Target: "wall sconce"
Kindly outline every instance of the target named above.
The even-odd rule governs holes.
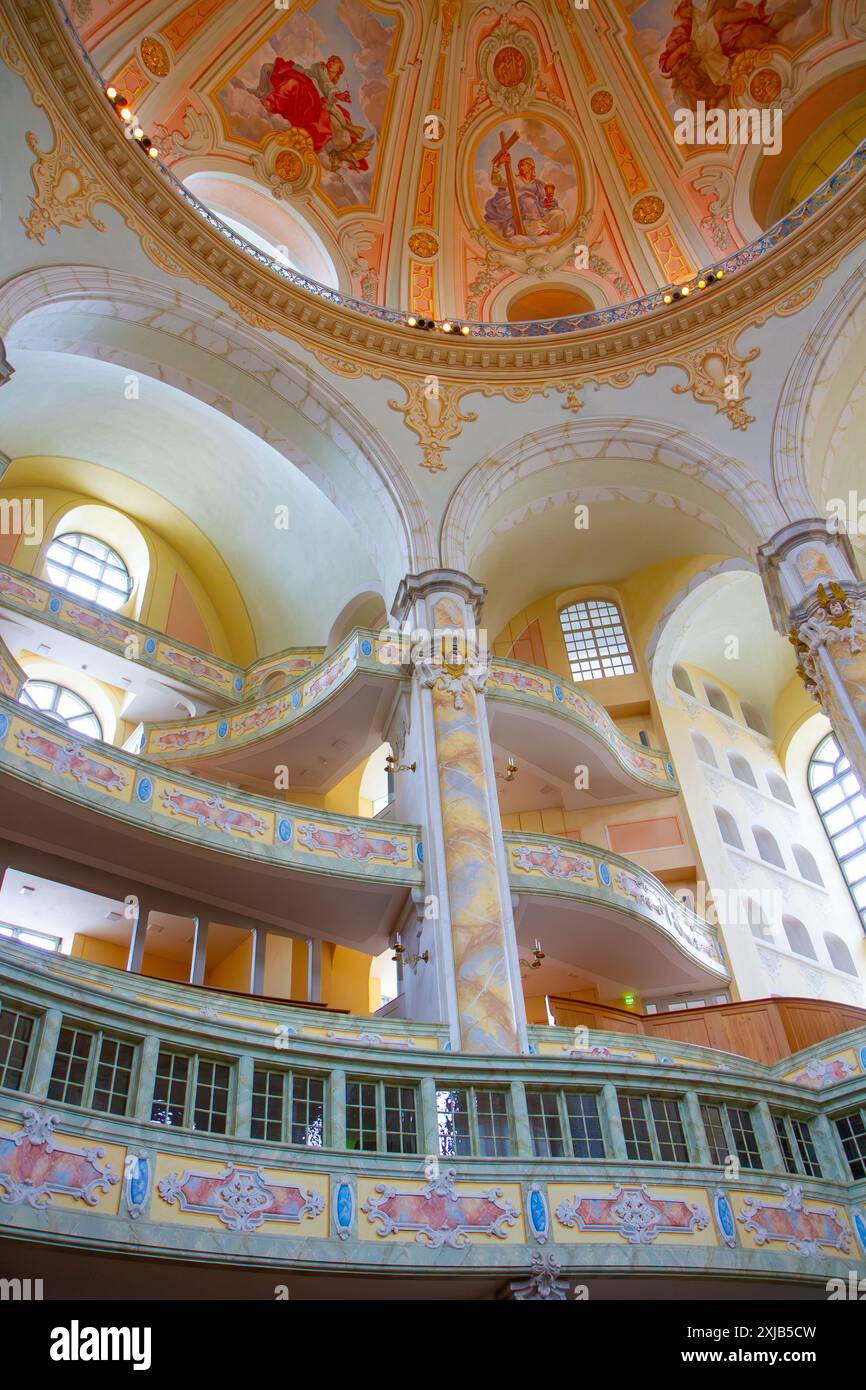
[[[534,946],[533,955],[534,959],[530,961],[519,958],[519,965],[532,970],[536,970],[540,968],[542,962],[546,957],[540,946],[540,941],[536,938]]]
[[[392,774],[395,773],[409,771],[414,773],[418,767],[416,761],[409,765],[405,764],[398,764],[395,755],[388,753],[386,757],[385,771]]]
[[[429,963],[429,951],[427,950],[420,954],[415,953],[407,955],[405,946],[403,945],[401,936],[398,932],[394,949],[395,953],[391,960],[398,964],[405,963],[414,969],[420,962]]]
[[[505,772],[501,774],[497,774],[498,779],[510,783],[515,779],[517,771],[517,766],[516,761],[513,756],[509,755]]]

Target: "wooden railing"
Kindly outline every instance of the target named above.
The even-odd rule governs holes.
[[[798,1051],[866,1024],[866,1009],[840,1003],[804,998],[771,998],[750,1000],[653,1015],[643,1015],[610,1006],[550,995],[549,1003],[557,1025],[653,1036],[712,1048],[751,1058],[765,1064],[772,1064]]]

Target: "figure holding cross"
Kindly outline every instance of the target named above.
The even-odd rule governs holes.
[[[556,190],[554,184],[545,184],[537,178],[535,160],[527,155],[518,159],[516,180],[512,167],[511,148],[519,138],[519,131],[506,138],[506,131],[499,131],[500,148],[492,160],[491,179],[496,192],[486,203],[484,211],[485,221],[490,228],[505,240],[546,237],[565,230],[566,214],[556,199]]]

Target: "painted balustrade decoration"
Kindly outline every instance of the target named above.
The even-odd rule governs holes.
[[[544,669],[501,658],[493,658],[485,692],[490,700],[505,700],[531,708],[545,708],[606,743],[623,769],[634,779],[647,785],[674,793],[679,791],[679,786],[669,754],[665,751],[648,748],[624,735],[604,708],[584,690]]]
[[[673,897],[659,880],[628,859],[592,845],[543,834],[506,831],[504,837],[511,885],[515,892],[554,895],[586,903],[596,902],[634,913],[663,932],[693,958],[718,972],[720,979],[730,979],[729,972],[717,930]]]
[[[398,1270],[403,1278],[435,1268],[529,1273],[543,1249],[573,1277],[597,1269],[668,1269],[765,1274],[808,1280],[842,1277],[866,1264],[866,1180],[853,1181],[831,1117],[866,1103],[866,1028],[827,1040],[771,1066],[688,1044],[563,1028],[531,1027],[529,1057],[451,1055],[442,1025],[327,1015],[131,975],[1,941],[0,1005],[33,1021],[20,1079],[0,1089],[0,1221],[19,1236],[98,1249],[213,1259],[223,1253],[254,1259],[258,1266]],[[95,1038],[120,1036],[137,1053],[120,1114],[46,1098],[61,1025],[67,1021]],[[223,1064],[230,1078],[225,1118],[192,1128],[188,1120],[168,1126],[154,1097],[156,1058],[162,1047]],[[321,1110],[303,1144],[251,1136],[253,1077],[260,1068],[318,1079]],[[667,1099],[682,1151],[675,1159],[630,1159],[619,1109],[619,1092]],[[753,1133],[755,1161],[735,1171],[712,1159],[700,1106],[723,1083],[722,1103],[739,1107]],[[590,1149],[579,1125],[557,1159],[530,1128],[528,1105],[540,1088],[564,1106],[575,1095],[592,1118]],[[347,1127],[346,1078],[373,1085],[378,1096],[376,1147],[361,1151]],[[807,1125],[821,1177],[794,1170],[779,1147],[769,1105]],[[436,1095],[461,1090],[471,1121],[471,1152],[456,1146]],[[495,1143],[482,1137],[473,1087],[503,1097],[505,1121]],[[394,1085],[415,1122],[398,1134],[384,1127],[382,1088]]]
[[[168,776],[165,769],[127,752],[78,735],[37,713],[0,696],[0,766],[6,772],[139,827],[247,857],[261,857],[271,864],[343,877],[383,879],[412,886],[423,883],[421,829],[389,822],[386,834],[367,818],[336,815],[238,791],[227,792],[223,787],[188,775]]]
[[[286,671],[287,683],[319,664],[325,654],[322,647],[293,648],[258,659],[245,669],[86,600],[75,597],[43,580],[0,564],[0,607],[32,617],[59,631],[66,632],[150,669],[235,703],[255,697],[268,674],[275,670]]]
[[[396,663],[393,646],[371,631],[356,630],[327,658],[308,668],[281,692],[224,714],[219,712],[204,717],[141,725],[128,742],[130,748],[162,761],[232,750],[272,736],[296,723],[341,691],[362,671],[388,679],[403,680],[406,670]],[[266,672],[273,668],[284,669],[282,663],[273,659],[266,664]]]
[[[2,639],[0,637],[0,694],[10,699],[15,699],[26,679],[26,675],[17,664]]]

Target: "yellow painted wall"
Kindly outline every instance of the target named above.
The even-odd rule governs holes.
[[[322,948],[322,1000],[332,1008],[348,1009],[353,1014],[366,1015],[370,1010],[370,976],[373,956],[325,941]]]
[[[187,959],[181,961],[157,955],[150,951],[146,951],[143,960],[141,973],[146,976],[161,978],[182,982],[189,982],[191,960]]]
[[[262,992],[266,995],[278,998],[289,998],[298,997],[293,994],[293,953],[295,944],[291,938],[270,932],[266,940]]]
[[[206,986],[250,993],[254,940],[254,933],[250,929],[236,947],[226,955],[222,961],[206,967],[204,982]]]
[[[73,938],[70,955],[97,964],[125,970],[129,953],[129,945],[122,945],[92,937],[86,934],[76,933]]]
[[[3,477],[2,496],[43,498],[44,543],[40,546],[27,545],[22,536],[7,564],[44,578],[43,555],[60,521],[72,507],[96,503],[114,509],[132,522],[143,535],[150,553],[150,571],[141,604],[134,599],[121,611],[158,630],[164,632],[177,577],[181,578],[205,627],[214,653],[243,665],[258,656],[251,622],[237,584],[221,555],[193,522],[170,503],[145,486],[97,465],[74,459],[33,457],[14,460]],[[103,535],[107,543],[114,544],[111,534]]]

